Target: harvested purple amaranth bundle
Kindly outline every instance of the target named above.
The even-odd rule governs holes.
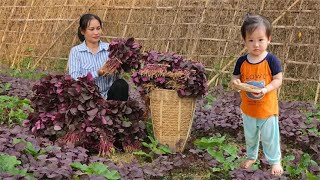
[[[140,61],[142,57],[142,54],[140,53],[141,45],[135,42],[134,43],[134,38],[129,38],[127,39],[116,39],[111,41],[113,42],[110,43],[108,51],[109,51],[109,55],[108,57],[109,59],[103,67],[102,69],[103,73],[103,77],[111,74],[121,73],[121,70],[128,71],[132,69],[136,70],[140,68]]]

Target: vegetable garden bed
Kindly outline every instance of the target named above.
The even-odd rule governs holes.
[[[260,160],[249,170],[243,170],[238,167],[240,161],[244,158],[245,152],[239,105],[240,101],[238,94],[234,92],[226,92],[220,88],[216,88],[205,97],[197,102],[195,117],[190,137],[183,153],[171,153],[166,146],[160,144],[152,137],[152,125],[150,120],[142,121],[146,136],[140,139],[141,146],[135,149],[115,148],[110,154],[103,156],[98,156],[98,152],[82,147],[82,143],[77,144],[62,142],[48,138],[34,135],[30,129],[18,124],[26,118],[19,109],[27,115],[33,111],[27,108],[29,101],[23,101],[24,106],[9,106],[11,103],[2,103],[0,133],[0,178],[5,179],[105,179],[241,179],[318,179],[320,175],[319,165],[320,161],[320,110],[306,102],[280,102],[280,120],[284,173],[281,177],[271,176],[268,164],[262,155],[258,156]],[[16,96],[22,99],[33,96],[32,85],[22,86],[15,83],[35,84],[35,80],[26,80],[7,75],[0,77],[2,88],[1,100]],[[137,100],[138,104],[143,105],[141,98],[132,88],[131,97]],[[4,89],[6,82],[8,86]],[[13,114],[17,116],[9,116]]]

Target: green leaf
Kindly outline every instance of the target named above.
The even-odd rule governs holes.
[[[32,144],[31,142],[26,142],[26,151],[30,153],[30,154],[34,156],[37,155],[38,152]]]
[[[231,157],[227,157],[226,160],[228,162],[232,162],[238,157],[236,156],[229,156]]]
[[[146,147],[151,149],[152,147],[152,145],[145,142],[142,142],[142,145]]]
[[[133,152],[133,155],[142,156],[149,157],[147,158],[152,158],[152,156],[142,151],[136,151],[138,152]]]
[[[92,174],[102,175],[104,172],[105,171],[107,171],[108,166],[105,165],[101,163],[93,162],[95,163],[91,163],[88,167],[89,171],[93,173]]]
[[[4,154],[0,154],[0,172],[5,172],[9,171],[16,168],[15,167],[15,166],[21,164],[21,161],[17,160],[18,159],[14,156],[12,156]]]
[[[212,168],[210,169],[214,172],[219,172],[223,170],[220,168]]]
[[[291,176],[295,176],[299,174],[300,174],[300,168],[290,166],[286,168],[286,169]]]
[[[114,170],[110,171],[108,170],[108,166],[102,163],[98,162],[95,162],[88,165],[90,166],[88,166],[84,164],[78,163],[80,162],[74,162],[76,163],[71,163],[70,166],[81,171],[82,172],[88,175],[100,175],[106,177],[106,179],[115,180],[120,179],[120,176],[118,172]]]
[[[75,175],[73,176],[74,180],[80,180],[80,179],[79,175]]]
[[[167,146],[162,145],[158,148],[164,153],[161,154],[170,154],[171,153],[171,149]]]
[[[13,175],[19,175],[25,177],[27,178],[25,179],[33,179],[33,176],[27,173],[27,170],[22,170],[15,167],[17,165],[21,164],[21,161],[17,160],[18,159],[14,156],[12,156],[4,154],[0,154],[0,173],[4,172]]]
[[[237,154],[238,150],[238,148],[236,146],[228,144],[227,144],[222,147],[224,151],[228,153],[229,155],[233,156],[237,156],[238,152]]]
[[[320,178],[320,176],[317,176],[311,173],[307,170],[306,171],[306,175],[308,180],[319,180]]]
[[[14,145],[18,143],[24,143],[26,146],[24,150],[24,152],[25,152],[32,155],[32,156],[36,158],[40,155],[44,154],[47,152],[43,149],[40,149],[38,152],[31,142],[28,142],[22,139],[19,139],[15,138],[14,137],[13,142]]]
[[[89,169],[87,165],[84,164],[84,165],[79,162],[75,162],[70,164],[71,167],[79,170],[84,173],[86,173],[88,170]]]
[[[159,143],[156,139],[151,137],[152,136],[148,136],[149,140],[150,138],[151,144],[154,146],[152,147],[156,147]]]
[[[232,170],[236,169],[238,166],[236,163],[230,163],[229,165],[229,169]]]
[[[255,163],[253,165],[252,163],[251,169],[254,170],[254,171],[259,169],[259,164]]]
[[[283,160],[287,162],[292,161],[296,158],[295,157],[294,155],[289,155],[285,156]]]
[[[222,151],[216,151],[211,148],[208,148],[207,150],[210,155],[219,162],[222,163],[226,160],[225,159]]]
[[[27,110],[32,112],[33,111],[30,105],[30,101],[28,100],[18,100],[20,99],[16,96],[0,96],[0,124],[6,124],[9,126],[13,123],[21,124],[23,120],[27,119],[28,114],[24,111]]]
[[[300,168],[307,168],[311,161],[311,156],[309,154],[305,153],[304,153],[301,158],[299,165]]]
[[[203,137],[199,140],[200,139],[195,140],[194,144],[198,147],[197,148],[201,149],[205,149],[213,147],[214,145],[218,145],[218,146],[222,144],[225,140],[225,136],[221,136],[223,137],[210,137],[209,139],[204,137]]]
[[[121,178],[119,174],[116,170],[111,170],[113,171],[108,171],[104,173],[104,177],[109,180],[117,180]]]
[[[21,142],[23,142],[22,139],[13,138],[13,145],[17,144]]]

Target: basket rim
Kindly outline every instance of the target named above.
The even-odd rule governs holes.
[[[159,88],[156,88],[152,89],[152,91],[156,90],[161,91],[175,91],[176,92],[178,90],[168,89]]]

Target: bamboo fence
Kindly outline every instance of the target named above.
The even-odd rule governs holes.
[[[143,45],[143,51],[156,50],[162,52],[175,52],[188,58],[204,63],[208,72],[210,85],[226,84],[229,80],[233,69],[234,63],[238,56],[246,53],[239,31],[244,15],[248,12],[259,13],[269,18],[274,27],[271,45],[268,50],[277,55],[282,61],[284,72],[284,82],[280,92],[280,98],[292,100],[304,100],[318,102],[320,91],[320,29],[320,0],[186,0],[97,0],[93,1],[87,0],[57,0],[53,1],[39,0],[0,0],[0,58],[1,64],[6,64],[10,66],[20,68],[65,69],[70,48],[79,43],[77,37],[78,19],[84,13],[95,13],[103,20],[103,41],[109,41],[114,38],[123,37],[133,37]]]

